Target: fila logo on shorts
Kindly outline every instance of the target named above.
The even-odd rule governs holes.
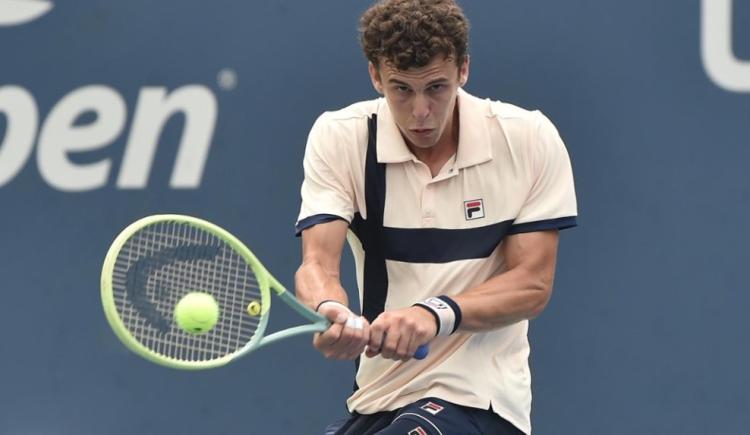
[[[408,431],[408,435],[429,435],[423,428],[418,426],[409,432]]]
[[[472,220],[482,218],[485,216],[484,212],[483,203],[483,199],[476,199],[474,200],[464,201],[464,208],[465,216],[466,220]]]
[[[422,406],[421,405],[421,409],[433,415],[437,415],[438,413],[444,409],[443,406],[441,406],[435,403],[431,402],[428,402]]]

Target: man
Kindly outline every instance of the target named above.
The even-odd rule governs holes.
[[[384,97],[321,115],[310,132],[304,162],[305,175],[297,232],[302,234],[303,261],[296,275],[297,297],[333,322],[329,330],[315,336],[313,344],[327,358],[359,360],[355,391],[347,402],[352,417],[329,427],[327,434],[530,434],[530,383],[527,334],[528,320],[542,312],[551,294],[559,230],[576,225],[576,203],[569,157],[555,128],[541,113],[474,97],[461,89],[469,77],[468,22],[453,0],[383,0],[366,11],[361,19],[361,42],[369,63],[369,73],[374,89]],[[339,279],[340,255],[347,238],[355,256],[362,317],[356,314]],[[421,344],[429,344],[429,354],[423,361],[411,358]]]

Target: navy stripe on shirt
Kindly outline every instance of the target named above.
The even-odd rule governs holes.
[[[561,230],[577,226],[577,216],[569,216],[560,218],[531,222],[520,224],[516,224],[511,227],[508,234],[515,234],[539,231],[550,230],[556,229],[557,230]]]
[[[383,254],[386,259],[391,260],[414,263],[444,263],[460,260],[484,258],[489,257],[511,227],[512,221],[505,221],[483,227],[464,229],[416,228],[403,228],[383,227],[381,233]],[[357,237],[362,240],[362,235],[358,234],[357,227],[353,225],[352,229]]]
[[[315,225],[332,221],[337,220],[342,220],[346,221],[346,219],[340,216],[331,214],[316,214],[303,219],[298,222],[295,227],[297,238],[301,235],[302,231],[306,229]]]
[[[444,263],[461,260],[484,258],[489,256],[506,235],[516,234],[556,229],[561,230],[577,226],[576,216],[513,225],[512,220],[497,223],[481,227],[465,229],[411,228],[382,227],[380,234],[384,258],[391,260],[415,263]],[[330,214],[318,214],[301,220],[297,225],[297,236],[305,229],[320,223],[346,219],[339,216]],[[361,233],[364,221],[358,213],[351,225],[352,230],[366,247],[365,236]],[[373,235],[369,235],[369,241],[371,244]]]

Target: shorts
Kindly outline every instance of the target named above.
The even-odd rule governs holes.
[[[487,434],[498,435],[524,435],[521,431],[489,409],[488,410],[457,405],[437,398],[425,398],[397,410],[366,415],[354,413],[351,417],[336,422],[326,428],[325,435],[483,435]]]

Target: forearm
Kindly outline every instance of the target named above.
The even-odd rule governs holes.
[[[502,251],[505,258],[506,271],[475,287],[469,289],[453,298],[462,311],[462,321],[459,329],[465,331],[482,331],[496,329],[519,321],[536,317],[543,311],[551,295],[555,269],[558,238],[557,230],[511,235],[503,242]]]
[[[360,356],[369,341],[369,323],[364,319],[354,314],[347,308],[335,303],[319,305],[322,301],[331,300],[336,301],[348,306],[347,295],[340,282],[340,260],[348,226],[348,222],[341,220],[336,220],[317,224],[302,231],[302,263],[295,275],[296,295],[303,303],[330,321],[331,325],[324,331],[314,335],[313,344],[326,358],[351,360]]]
[[[303,231],[302,236],[302,262],[295,275],[296,296],[309,307],[314,310],[323,300],[333,300],[341,302],[348,306],[347,294],[340,282],[340,260],[348,226],[347,221],[338,220],[316,225]]]
[[[314,310],[323,300],[333,300],[338,301],[348,306],[348,298],[346,292],[340,282],[339,276],[337,271],[326,270],[323,264],[316,260],[310,260],[302,263],[295,275],[296,295],[304,304]]]
[[[550,297],[552,288],[552,278],[545,279],[540,275],[521,268],[514,268],[491,279],[452,298],[459,306],[462,313],[462,320],[459,331],[474,332],[496,329],[527,319],[535,318],[543,311]]]

